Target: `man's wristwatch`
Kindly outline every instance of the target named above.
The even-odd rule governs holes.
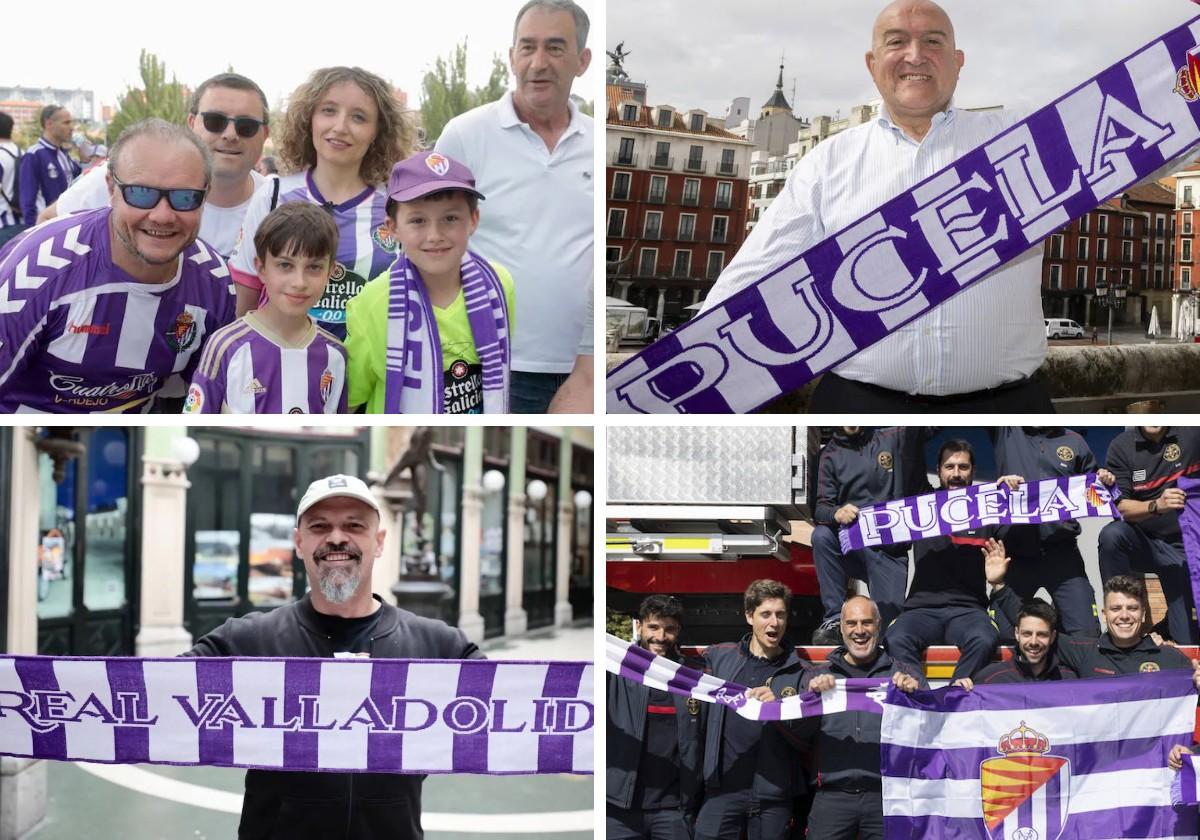
[[[1158,503],[1157,499],[1149,501],[1148,509],[1151,514],[1157,515],[1158,511]]]

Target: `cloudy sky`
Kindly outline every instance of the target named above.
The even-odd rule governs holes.
[[[781,55],[785,55],[784,90],[796,113],[804,117],[841,112],[877,97],[864,63],[873,21],[886,0],[652,0],[607,0],[607,50],[623,40],[630,55],[624,66],[632,79],[647,83],[649,105],[669,104],[681,109],[701,108],[714,115],[724,115],[733,97],[749,96],[752,114],[772,95]],[[1031,111],[1166,31],[1200,13],[1200,7],[1187,0],[940,0],[955,24],[957,43],[967,56],[956,95],[956,104],[966,107],[997,105]]]
[[[486,83],[494,52],[507,59],[514,17],[524,0],[440,0],[430,3],[400,3],[375,0],[338,0],[328,3],[301,3],[278,0],[149,4],[135,0],[107,0],[87,7],[77,4],[51,7],[27,0],[5,3],[3,61],[0,65],[0,84],[94,89],[99,104],[112,104],[128,84],[138,84],[138,55],[142,47],[158,55],[181,81],[193,86],[230,66],[259,83],[275,106],[315,68],[336,65],[357,65],[386,77],[409,94],[410,107],[419,105],[421,80],[439,56],[449,55],[456,44],[468,38],[468,80],[473,86]],[[602,81],[603,61],[596,61],[582,80],[577,80],[575,91],[591,100]],[[599,0],[577,0],[594,19]]]

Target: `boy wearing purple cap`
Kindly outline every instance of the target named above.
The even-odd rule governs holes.
[[[402,252],[388,272],[373,279],[347,305],[347,350],[349,354],[349,403],[352,410],[364,404],[368,413],[507,413],[513,300],[513,284],[507,270],[468,250],[468,240],[478,224],[480,195],[469,168],[437,152],[422,152],[395,165],[389,178],[386,229],[402,245]]]

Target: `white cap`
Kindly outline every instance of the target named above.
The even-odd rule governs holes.
[[[303,513],[319,502],[334,497],[347,497],[356,499],[368,505],[378,514],[382,515],[378,502],[366,484],[359,478],[342,474],[338,474],[316,480],[310,484],[299,504],[296,516],[298,522]]]

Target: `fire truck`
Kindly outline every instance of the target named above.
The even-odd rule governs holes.
[[[817,427],[795,426],[681,427],[616,426],[608,429],[608,498],[606,522],[607,602],[610,609],[633,615],[644,596],[659,592],[681,598],[688,616],[687,642],[704,644],[738,638],[746,632],[741,595],[751,581],[765,577],[781,581],[793,591],[789,628],[796,639],[809,639],[822,614],[811,548],[801,539],[812,520],[810,488],[815,476],[819,440]]]

